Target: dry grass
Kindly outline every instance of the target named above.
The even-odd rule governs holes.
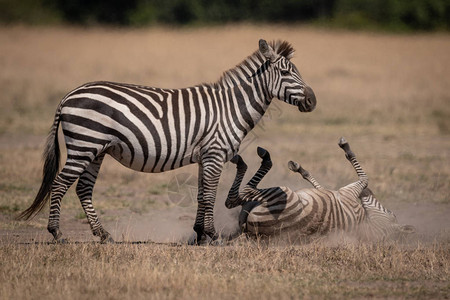
[[[330,298],[334,299],[363,298],[373,297],[380,298],[445,298],[449,292],[449,267],[450,255],[448,250],[439,246],[419,247],[412,250],[406,250],[396,246],[369,245],[330,247],[315,245],[300,247],[269,247],[251,244],[227,247],[201,247],[154,245],[104,245],[92,244],[70,245],[24,245],[10,244],[1,246],[0,259],[2,266],[0,277],[2,284],[0,289],[3,299],[45,298],[50,299],[60,299],[62,294],[67,299],[76,299],[88,297],[115,299],[182,299],[187,298],[200,299],[245,297],[251,299]]]
[[[446,34],[389,35],[325,31],[300,27],[260,26],[247,25],[179,30],[163,28],[132,30],[61,28],[0,28],[0,264],[1,298],[73,297],[126,298],[230,298],[245,294],[253,298],[299,298],[303,297],[356,298],[450,298],[449,276],[450,206],[450,63],[450,36]],[[29,223],[13,221],[12,216],[29,205],[40,184],[42,168],[41,156],[43,144],[57,104],[66,92],[87,81],[108,80],[144,84],[162,87],[181,87],[217,80],[223,71],[233,66],[255,50],[260,37],[267,39],[287,39],[297,50],[294,61],[317,96],[319,106],[312,114],[301,114],[295,108],[275,100],[262,122],[249,134],[240,151],[253,172],[259,162],[254,154],[257,145],[265,147],[272,153],[274,167],[263,182],[263,186],[287,185],[300,188],[308,185],[287,171],[286,164],[291,158],[300,162],[326,187],[336,188],[355,180],[356,176],[337,145],[340,135],[347,138],[370,178],[370,186],[381,202],[396,213],[400,221],[417,226],[419,233],[412,243],[374,246],[334,243],[306,245],[240,243],[222,248],[155,245],[103,245],[81,244],[59,245],[24,245],[16,242],[47,241],[45,212]],[[137,240],[176,241],[187,238],[192,232],[196,205],[178,206],[169,199],[167,190],[173,177],[183,173],[197,175],[195,166],[160,174],[140,174],[126,169],[108,157],[104,162],[94,194],[94,204],[104,224],[117,240]],[[74,241],[93,240],[78,201],[72,188],[63,200],[62,231]],[[235,170],[227,164],[222,178],[216,206],[216,228],[232,231],[236,224],[235,211],[225,211],[223,203]]]

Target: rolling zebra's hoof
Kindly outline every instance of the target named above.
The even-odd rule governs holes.
[[[353,152],[351,151],[349,143],[346,141],[344,137],[341,137],[338,144],[340,148],[342,148],[345,152],[346,157],[349,159],[350,159],[355,156]]]
[[[245,171],[247,170],[247,166],[246,164],[240,155],[235,155],[230,161],[231,163],[236,164],[237,169],[240,170]]]
[[[346,153],[351,152],[350,147],[348,143],[345,139],[344,137],[341,137],[338,144],[340,148],[342,148]]]
[[[289,161],[288,163],[288,167],[291,171],[295,172],[299,172],[300,168],[301,168],[299,164],[293,161]]]
[[[231,158],[230,162],[234,164],[237,164],[241,161],[243,161],[241,156],[240,155],[236,155],[234,156],[232,157],[234,158]]]
[[[264,160],[270,160],[270,155],[268,151],[261,147],[257,147],[257,152],[258,156]]]
[[[341,137],[338,144],[342,149],[346,143],[347,145],[348,143],[344,137]]]

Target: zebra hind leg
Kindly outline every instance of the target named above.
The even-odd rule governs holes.
[[[357,160],[355,155],[353,151],[350,148],[350,146],[348,142],[342,137],[341,137],[338,145],[344,150],[347,161],[348,159],[357,173],[358,177],[359,177],[361,182],[362,182],[367,186],[368,181],[368,177]]]
[[[202,175],[202,199],[199,199],[199,209],[196,213],[201,215],[197,215],[195,227],[197,233],[205,234],[212,240],[213,244],[220,244],[219,236],[215,230],[214,223],[214,208],[218,185],[221,173],[222,173],[223,165],[222,161],[218,160],[216,156],[204,156],[202,164],[203,168]],[[203,227],[203,233],[201,230]]]
[[[76,188],[76,193],[79,198],[84,211],[91,229],[94,236],[100,237],[102,243],[114,243],[114,241],[109,233],[104,229],[99,220],[92,203],[92,198],[93,190],[104,155],[100,155],[91,163],[81,175],[78,181]]]
[[[53,182],[51,195],[49,219],[47,229],[54,237],[54,242],[66,242],[66,240],[62,239],[62,233],[60,230],[60,219],[61,201],[67,191],[74,182],[78,179],[80,175],[85,169],[85,164],[72,162],[69,159],[64,167],[58,175]]]
[[[359,178],[359,180],[358,181],[354,183],[349,185],[348,187],[354,194],[355,192],[356,197],[359,197],[363,191],[368,185],[368,177],[357,160],[355,155],[354,153],[350,148],[350,146],[348,142],[342,137],[341,137],[338,144],[340,148],[344,150],[347,160],[351,163]]]

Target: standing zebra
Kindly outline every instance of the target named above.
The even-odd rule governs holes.
[[[300,173],[302,177],[312,184],[315,189],[304,189],[293,191],[286,187],[276,187],[258,190],[257,185],[272,167],[272,163],[268,152],[258,146],[257,153],[262,159],[261,167],[240,193],[239,188],[247,168],[246,164],[238,154],[230,161],[237,165],[237,171],[235,180],[230,190],[225,204],[228,209],[242,204],[242,210],[239,217],[239,225],[242,230],[254,234],[273,235],[285,230],[293,229],[304,235],[319,234],[324,234],[337,229],[358,233],[361,238],[366,240],[382,238],[404,233],[411,233],[415,231],[413,226],[398,224],[395,215],[381,204],[367,187],[368,183],[368,178],[344,138],[340,138],[339,145],[345,152],[346,158],[350,161],[357,173],[359,180],[335,191],[324,189],[308,172],[295,162],[290,161],[288,165],[291,171]]]
[[[62,236],[59,226],[61,200],[70,186],[78,179],[76,191],[85,212],[93,234],[100,237],[102,242],[113,242],[111,236],[102,226],[92,204],[92,192],[104,155],[109,154],[126,167],[143,172],[163,172],[194,163],[199,164],[198,206],[194,229],[197,234],[197,243],[204,242],[208,236],[215,241],[217,237],[214,226],[213,211],[217,187],[224,163],[236,154],[243,139],[262,117],[274,97],[299,108],[300,112],[310,112],[315,108],[316,99],[313,91],[303,80],[295,65],[290,61],[295,51],[287,41],[269,43],[260,39],[258,50],[234,68],[225,72],[218,82],[180,89],[165,89],[111,82],[95,82],[85,84],[66,95],[59,104],[44,152],[43,180],[39,191],[32,205],[18,216],[22,219],[28,219],[39,212],[50,197],[50,210],[48,230],[57,242]],[[57,131],[61,125],[67,149],[67,162],[58,174],[60,154]]]

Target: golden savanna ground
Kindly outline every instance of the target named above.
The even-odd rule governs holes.
[[[441,299],[450,297],[450,64],[450,36],[446,34],[397,35],[323,30],[297,26],[240,25],[226,27],[174,29],[156,28],[138,30],[22,27],[0,28],[0,290],[0,297],[4,299],[46,298],[58,299],[62,297],[78,299],[88,296],[113,299],[134,298],[231,298],[246,295],[250,298],[432,298]],[[195,212],[196,166],[159,174],[142,174],[128,170],[108,157],[103,164],[94,193],[94,204],[106,228],[120,244],[102,245],[95,243],[73,188],[63,200],[61,230],[73,243],[66,245],[34,244],[52,240],[46,230],[47,210],[29,222],[16,222],[13,217],[32,202],[41,182],[43,144],[58,102],[70,90],[88,81],[107,80],[163,87],[183,87],[217,80],[223,71],[232,67],[256,50],[259,38],[289,40],[297,51],[293,60],[305,80],[315,91],[318,103],[316,110],[308,114],[300,113],[296,108],[275,100],[260,124],[248,136],[241,147],[241,154],[249,165],[249,175],[257,169],[256,145],[263,146],[271,152],[274,166],[260,186],[286,185],[295,189],[309,186],[288,170],[287,161],[293,159],[303,164],[325,187],[336,188],[356,180],[356,175],[337,145],[340,136],[346,137],[368,175],[371,188],[383,204],[395,212],[400,222],[415,225],[418,233],[406,240],[374,245],[360,244],[347,238],[331,237],[300,243],[289,238],[268,242],[240,240],[224,247],[194,247],[183,244],[192,234]],[[227,164],[222,176],[216,204],[216,227],[226,234],[237,227],[237,212],[224,209],[224,201],[234,175],[234,166]],[[154,241],[159,243],[131,244],[137,241]],[[176,245],[167,242],[182,242]]]

